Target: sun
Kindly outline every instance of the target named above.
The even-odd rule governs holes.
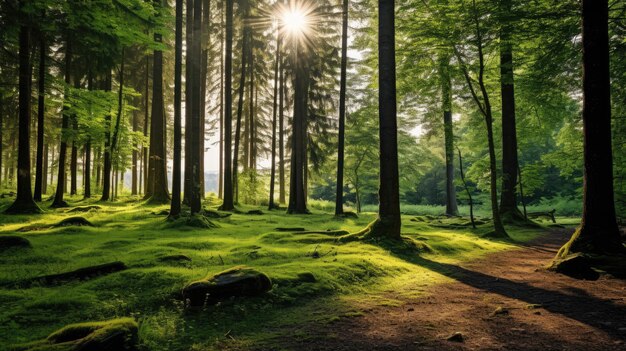
[[[308,25],[307,17],[304,12],[298,9],[290,9],[283,12],[281,18],[282,25],[286,33],[293,35],[298,35],[306,32]]]

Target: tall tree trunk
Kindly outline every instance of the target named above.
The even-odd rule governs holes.
[[[150,117],[149,96],[150,91],[149,88],[149,68],[150,56],[146,54],[146,65],[145,67],[146,71],[144,83],[144,114],[143,133],[145,138],[149,138],[149,128],[150,122],[149,115]],[[149,180],[150,176],[148,154],[149,146],[148,148],[144,142],[142,145],[142,153],[143,175],[143,192],[146,199],[150,197],[152,193],[152,187]]]
[[[234,0],[226,0],[226,28],[225,51],[225,76],[224,89],[225,93],[224,104],[224,126],[224,151],[223,198],[223,203],[220,207],[221,210],[228,211],[234,210],[234,200],[232,162],[232,155],[231,151],[232,143],[232,56],[233,34],[233,14]]]
[[[378,218],[371,226],[369,235],[375,237],[383,237],[400,241],[401,225],[399,194],[398,154],[397,147],[397,123],[395,51],[395,7],[394,0],[379,0],[379,108],[380,138],[380,164],[379,211]]]
[[[344,175],[344,160],[345,138],[346,106],[347,51],[348,39],[348,4],[349,6],[348,0],[343,0],[342,13],[342,36],[340,86],[339,109],[338,151],[336,189],[335,214],[336,216],[344,214],[343,207]]]
[[[308,213],[306,206],[305,171],[306,139],[306,129],[305,131],[307,108],[307,98],[309,85],[308,74],[308,67],[306,67],[306,58],[299,59],[299,51],[297,39],[292,39],[294,42],[294,49],[292,55],[293,65],[295,73],[294,86],[294,111],[292,129],[292,148],[290,178],[290,187],[288,211],[289,214],[303,214]]]
[[[220,33],[220,104],[219,108],[220,118],[219,130],[220,134],[219,147],[219,161],[218,184],[218,198],[223,200],[223,186],[224,164],[224,53],[224,35]],[[224,15],[223,2],[220,6],[220,14],[221,26],[224,26]]]
[[[74,132],[72,143],[70,165],[70,195],[77,195],[78,158],[78,147],[77,143],[78,137],[78,118],[75,114],[71,116],[72,128]],[[80,77],[77,73],[74,78],[74,89],[80,89]]]
[[[582,0],[583,64],[583,120],[584,154],[583,211],[581,224],[570,240],[559,252],[558,257],[564,257],[571,253],[581,252],[588,253],[624,253],[626,249],[622,243],[616,218],[614,198],[612,145],[611,144],[611,114],[608,23],[608,0]]]
[[[84,198],[91,198],[91,140],[88,140],[85,146],[85,156],[84,175]]]
[[[138,193],[138,149],[139,145],[135,142],[133,145],[132,157],[131,174],[131,195],[137,195]],[[138,124],[138,120],[137,111],[134,111],[132,117],[132,124],[133,132],[139,132]]]
[[[152,110],[150,140],[150,172],[152,173],[153,183],[152,195],[150,199],[150,203],[167,204],[170,200],[167,179],[166,136],[164,99],[163,92],[163,52],[159,50],[154,50],[153,75],[153,87]],[[162,35],[155,32],[154,37],[155,42],[162,43]],[[155,0],[156,5],[161,7],[161,0]]]
[[[43,159],[42,190],[42,195],[47,194],[47,186],[48,184],[47,179],[49,164],[49,145],[46,143],[44,146]]]
[[[57,187],[53,202],[50,206],[54,208],[66,207],[68,204],[64,201],[66,170],[65,166],[66,162],[67,146],[67,137],[65,134],[69,126],[69,117],[67,107],[63,107],[62,116],[62,121],[58,163]],[[65,66],[65,81],[66,85],[70,84],[71,65],[72,57],[72,44],[69,38],[66,41]],[[69,91],[65,90],[65,99],[68,98]]]
[[[111,182],[112,160],[111,156],[112,151],[111,142],[111,112],[110,109],[105,118],[105,134],[104,157],[102,171],[102,195],[100,201],[107,201],[111,200]],[[104,86],[104,90],[108,92],[112,90],[112,76],[111,69],[107,69],[105,76]]]
[[[4,186],[3,185],[3,182],[5,178],[2,176],[3,168],[3,129],[4,107],[4,96],[2,92],[0,92],[0,187]]]
[[[206,101],[208,89],[207,88],[209,72],[209,53],[211,45],[210,39],[210,27],[211,5],[211,0],[204,0],[202,7],[202,21],[201,25],[202,39],[201,44],[202,48],[201,77],[201,91],[200,110],[201,112],[199,124],[199,133],[198,148],[199,154],[198,159],[200,191],[200,195],[201,199],[204,199],[206,190],[204,178],[205,166],[204,161],[205,145],[206,123]]]
[[[193,91],[192,86],[193,78],[193,37],[194,33],[193,29],[194,17],[194,0],[186,0],[185,29],[186,52],[185,57],[185,138],[184,149],[185,159],[183,201],[184,204],[189,205],[191,193],[191,182],[193,166],[191,146],[197,144],[192,140],[193,136],[192,112],[193,108]]]
[[[279,204],[285,204],[286,202],[285,169],[284,140],[284,116],[285,94],[285,86],[284,59],[281,59],[281,64],[279,82],[280,82],[279,93],[279,111],[278,124],[279,162]]]
[[[452,98],[449,61],[450,63],[450,56],[446,54],[441,55],[439,65],[439,74],[441,81],[442,103],[444,126],[445,154],[446,170],[446,214],[450,216],[458,216],[458,209],[456,193],[454,182],[455,173],[454,170],[454,142],[452,112]]]
[[[43,184],[45,176],[43,163],[44,159],[44,129],[45,103],[45,82],[47,46],[42,32],[39,43],[40,45],[39,51],[40,57],[39,56],[38,89],[38,107],[37,130],[37,145],[36,170],[34,196],[34,201],[42,201]]]
[[[21,24],[19,36],[19,125],[18,136],[19,140],[18,151],[18,157],[17,194],[15,202],[5,212],[11,214],[41,213],[41,210],[33,199],[31,184],[30,149],[30,118],[31,110],[30,106],[31,90],[31,66],[29,54],[30,46],[30,27]]]
[[[517,191],[516,187],[517,183],[518,160],[516,126],[515,98],[514,81],[513,58],[511,35],[511,19],[505,17],[510,15],[512,5],[510,0],[500,0],[501,25],[500,36],[500,75],[502,106],[502,180],[500,210],[500,214],[504,222],[515,222],[525,219],[517,206],[517,201],[516,197]]]
[[[192,214],[197,214],[202,210],[201,201],[200,164],[199,166],[200,150],[199,142],[200,138],[200,126],[202,119],[202,113],[201,109],[204,104],[202,103],[203,97],[201,96],[202,90],[202,84],[201,80],[202,76],[202,48],[201,44],[202,34],[202,0],[194,0],[193,33],[193,37],[191,50],[192,58],[192,80],[191,84],[192,92],[191,128],[190,132],[192,137],[192,142],[190,148],[192,167],[189,202]]]
[[[175,64],[174,79],[175,83],[174,90],[174,145],[172,185],[172,196],[170,214],[170,218],[176,218],[180,216],[181,210],[181,169],[182,147],[182,55],[182,51],[183,47],[182,43],[183,17],[183,0],[176,0],[175,31]]]
[[[280,65],[281,59],[281,38],[280,33],[277,33],[276,50],[276,56],[274,78],[273,105],[272,130],[271,160],[270,188],[269,195],[269,202],[268,209],[271,210],[277,208],[274,202],[276,167],[276,136],[278,104],[278,91],[280,83],[279,80],[279,72],[281,69]]]
[[[237,109],[237,114],[234,151],[232,171],[233,173],[234,201],[238,203],[239,188],[238,185],[238,172],[239,150],[241,139],[241,127],[244,103],[244,97],[246,78],[246,69],[249,65],[247,63],[249,42],[249,27],[244,24],[244,31],[242,42],[241,73],[238,93],[239,97]],[[244,17],[247,17],[248,11],[244,10]]]

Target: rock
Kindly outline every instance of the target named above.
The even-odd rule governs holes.
[[[32,248],[30,241],[25,238],[18,236],[0,236],[0,252],[10,249],[14,249],[16,248],[21,249]]]
[[[17,345],[11,348],[14,350],[33,351],[134,351],[138,349],[138,325],[133,318],[122,318],[108,321],[82,323],[69,325],[51,334],[45,339],[22,345]]]
[[[33,278],[26,282],[29,285],[35,283],[39,283],[45,285],[55,285],[66,281],[87,279],[120,271],[127,269],[127,267],[123,262],[118,261],[114,262],[98,265],[81,268],[73,271]]]
[[[600,274],[591,268],[591,262],[589,258],[582,254],[573,254],[561,259],[557,259],[554,261],[549,269],[558,273],[566,275],[576,279],[591,280],[597,280]]]
[[[246,213],[246,214],[251,215],[262,215],[264,214],[263,211],[259,210],[251,210]]]
[[[101,206],[93,205],[92,206],[88,206],[76,207],[71,209],[66,212],[68,213],[87,212],[94,210],[95,211],[97,211],[102,209]]]
[[[297,275],[299,281],[303,282],[312,283],[316,282],[317,280],[315,276],[312,273],[308,272],[302,272]]]
[[[463,334],[460,332],[455,332],[455,333],[446,338],[446,340],[452,342],[456,342],[463,343],[465,340]]]
[[[238,266],[206,278],[202,280],[190,283],[183,288],[182,293],[183,298],[188,301],[189,305],[193,307],[202,306],[206,304],[212,304],[224,299],[232,297],[254,296],[258,296],[272,289],[272,283],[269,277],[263,273],[249,267],[243,266]]]
[[[89,221],[83,217],[71,217],[64,219],[58,223],[53,226],[54,227],[58,227],[77,226],[88,226],[93,227],[94,225]]]

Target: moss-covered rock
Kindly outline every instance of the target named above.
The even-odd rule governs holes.
[[[68,210],[67,213],[81,213],[93,211],[98,211],[102,209],[103,208],[101,206],[93,205],[90,206],[79,206]]]
[[[14,346],[11,350],[20,351],[132,351],[137,350],[138,334],[138,324],[131,318],[123,318],[107,321],[82,323],[69,325],[49,335],[46,339],[19,346]]]
[[[25,238],[18,236],[0,236],[0,252],[11,249],[21,249],[32,248],[29,240]]]
[[[88,220],[83,217],[70,217],[62,220],[58,223],[54,225],[54,227],[58,227],[77,226],[88,226],[93,227],[94,225]]]
[[[183,298],[187,301],[190,306],[195,307],[202,306],[206,304],[212,304],[231,297],[258,296],[272,289],[272,283],[269,277],[263,273],[252,268],[243,266],[238,266],[201,280],[190,283],[183,288],[182,293]]]

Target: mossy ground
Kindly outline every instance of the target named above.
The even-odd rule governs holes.
[[[58,222],[76,214],[64,209],[50,209],[48,201],[42,204],[46,214],[25,216],[0,215],[0,235],[21,235],[31,242],[33,248],[17,249],[0,253],[0,348],[43,338],[68,324],[134,316],[140,324],[139,336],[142,350],[209,350],[245,349],[247,345],[269,342],[289,326],[318,322],[327,322],[360,314],[375,306],[401,303],[397,296],[413,297],[423,295],[428,287],[452,280],[420,263],[418,252],[396,251],[393,247],[365,242],[338,243],[336,233],[302,233],[276,230],[276,228],[304,228],[308,231],[345,230],[351,232],[360,230],[375,218],[375,213],[365,213],[356,218],[336,218],[332,212],[313,211],[311,215],[286,215],[283,210],[269,211],[263,208],[263,216],[240,214],[260,207],[240,206],[240,212],[226,218],[212,220],[218,227],[204,229],[166,221],[166,215],[156,215],[169,207],[147,205],[138,198],[126,198],[118,202],[105,204],[70,198],[70,204],[76,206],[98,205],[102,206],[80,214],[95,226],[53,227]],[[488,223],[475,230],[465,225],[467,218],[410,220],[416,216],[404,216],[402,234],[433,250],[420,250],[424,258],[443,263],[457,263],[478,258],[488,253],[515,248],[516,243],[490,240],[480,237],[490,229]],[[273,291],[261,298],[234,299],[202,310],[185,310],[179,299],[181,288],[187,283],[238,265],[251,266],[269,275],[274,283]],[[26,279],[114,261],[123,261],[130,268],[124,271],[50,287],[36,285],[21,289],[17,283]],[[516,241],[527,241],[543,232],[539,229],[509,229],[510,234]],[[217,209],[219,202],[214,196],[206,200],[206,209]],[[184,255],[192,260],[163,260],[173,255]],[[2,199],[0,211],[8,207],[11,199]]]

